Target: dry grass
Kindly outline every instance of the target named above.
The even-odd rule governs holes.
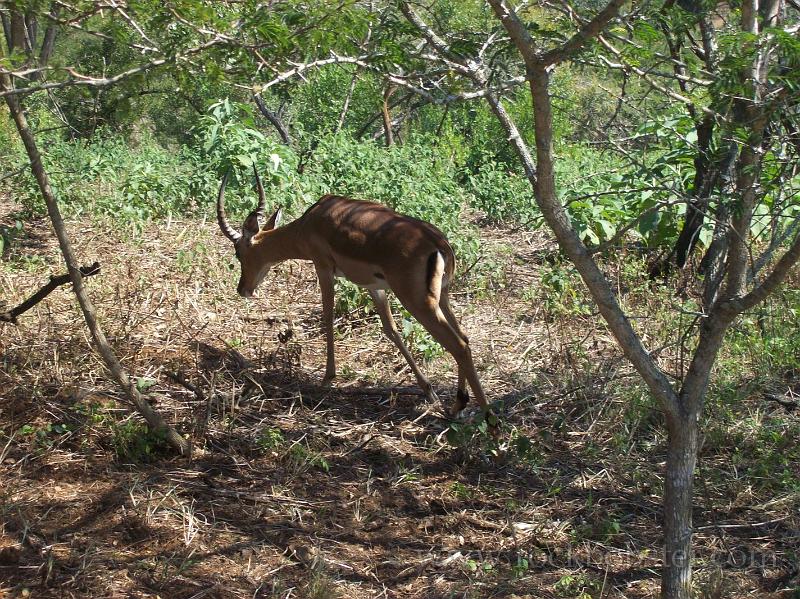
[[[89,346],[78,309],[65,287],[12,325],[0,327],[0,533],[0,596],[73,597],[476,597],[653,597],[658,587],[662,437],[658,412],[647,405],[631,413],[630,400],[643,395],[602,325],[592,316],[552,317],[537,292],[544,257],[552,255],[552,243],[538,235],[485,230],[485,246],[495,248],[496,265],[464,280],[453,302],[472,341],[478,367],[490,398],[506,402],[506,423],[533,441],[524,459],[491,460],[480,447],[453,450],[443,439],[449,423],[439,417],[438,406],[425,405],[402,358],[382,336],[375,315],[359,312],[337,319],[339,379],[331,390],[318,386],[325,360],[314,271],[299,262],[278,267],[255,302],[237,298],[231,249],[212,224],[173,221],[135,233],[73,220],[69,226],[85,263],[100,259],[103,272],[87,282],[102,322],[123,363],[140,378],[160,410],[202,449],[191,462],[162,453],[126,408]],[[768,499],[745,482],[739,486],[700,487],[696,521],[699,589],[704,597],[788,597],[797,584],[797,494],[784,493]],[[11,307],[62,266],[45,221],[36,221],[0,265],[0,298]],[[449,357],[438,357],[424,367],[445,397],[452,396],[455,378]],[[710,455],[703,469],[729,467],[730,452]],[[9,206],[1,205],[0,220],[7,223]]]

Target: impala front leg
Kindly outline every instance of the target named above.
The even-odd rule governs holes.
[[[330,385],[336,374],[334,347],[333,320],[334,298],[334,278],[331,270],[316,266],[317,273],[320,285],[322,300],[322,315],[323,327],[326,339],[326,365],[325,374],[322,383],[325,385]]]
[[[396,327],[391,311],[385,291],[381,290],[370,290],[369,292],[375,305],[383,326],[384,333],[396,346],[401,352],[415,376],[420,387],[425,394],[429,401],[438,403],[439,399],[432,386],[428,380],[421,371],[414,360],[412,355],[404,343]]]

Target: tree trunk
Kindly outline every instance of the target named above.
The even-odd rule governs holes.
[[[692,199],[687,208],[684,219],[684,224],[673,250],[676,265],[680,268],[684,266],[697,241],[699,232],[704,223],[710,196],[716,182],[716,174],[713,170],[711,157],[709,156],[714,127],[714,119],[706,114],[696,126],[696,131],[698,138],[697,144],[698,148],[694,160],[695,174],[692,189]]]
[[[187,456],[191,455],[191,445],[154,410],[144,397],[140,394],[116,357],[102,330],[98,325],[95,310],[83,284],[83,277],[69,239],[66,233],[60,211],[49,184],[49,180],[42,164],[41,157],[17,96],[7,95],[6,102],[30,161],[31,169],[36,179],[43,197],[65,261],[75,293],[96,347],[106,366],[125,395],[143,416],[151,430],[161,432],[168,444]],[[14,88],[9,76],[3,73],[0,77],[0,90],[8,91]]]
[[[11,41],[12,37],[10,20],[5,13],[0,13],[0,21],[2,25],[4,36],[6,42],[6,46],[9,51],[13,50]]]
[[[386,147],[390,147],[393,143],[393,134],[392,121],[389,109],[389,100],[395,89],[393,86],[388,86],[385,90],[383,96],[382,113],[384,126]]]
[[[26,27],[24,14],[17,10],[12,10],[10,17],[10,31],[9,48],[12,52],[16,49],[24,50],[29,53],[29,46],[26,42]]]
[[[343,103],[337,123],[334,129],[334,133],[338,133],[343,127],[346,117],[358,78],[360,70],[360,67],[356,66],[355,70],[352,77],[346,94]]]
[[[692,514],[693,480],[698,448],[698,427],[697,418],[690,415],[677,417],[668,417],[668,449],[665,478],[664,507],[664,525],[665,529],[664,558],[662,573],[662,599],[692,599]]]
[[[46,27],[38,58],[39,66],[47,66],[52,55],[55,45],[56,36],[58,28],[56,22],[52,22]],[[61,9],[54,1],[51,7],[51,15],[56,18]],[[41,73],[35,73],[33,79],[37,80],[41,78]]]
[[[285,145],[291,145],[291,139],[287,129],[276,113],[268,109],[261,96],[257,94],[254,94],[254,101],[262,114],[275,128],[278,132],[282,140]]]

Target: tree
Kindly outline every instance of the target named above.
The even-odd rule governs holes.
[[[760,7],[751,0],[742,5],[739,30],[734,37],[711,85],[715,87],[716,102],[724,105],[725,112],[711,110],[712,122],[720,122],[730,145],[735,179],[733,189],[716,210],[718,250],[713,270],[697,283],[705,287],[705,302],[690,331],[695,341],[690,367],[676,384],[641,341],[595,259],[597,248],[589,248],[575,231],[557,193],[553,149],[553,122],[550,85],[553,69],[590,51],[597,52],[602,48],[618,58],[620,54],[606,39],[604,31],[618,16],[624,1],[613,0],[591,18],[583,18],[575,8],[565,3],[564,14],[572,32],[556,45],[547,42],[554,34],[537,38],[537,28],[528,26],[507,0],[488,0],[492,10],[519,55],[531,93],[534,122],[535,159],[503,105],[501,94],[489,84],[494,80],[492,68],[481,54],[466,55],[422,20],[407,2],[401,8],[426,43],[420,55],[434,64],[444,65],[482,92],[517,152],[534,192],[535,200],[562,250],[577,269],[621,349],[664,409],[668,438],[664,504],[665,550],[662,577],[662,596],[666,599],[687,599],[692,596],[691,558],[693,477],[697,458],[700,420],[712,370],[727,330],[739,315],[760,303],[779,286],[800,259],[800,235],[795,234],[789,247],[761,280],[747,281],[748,259],[753,241],[752,228],[756,206],[768,200],[758,181],[768,150],[787,141],[767,138],[765,133],[793,113],[792,95],[798,81],[788,74],[787,64],[796,64],[798,46],[792,36],[797,26],[780,28],[782,14],[776,1]],[[665,95],[683,101],[687,99],[668,85],[654,84]],[[707,160],[710,135],[700,140],[699,161]],[[693,207],[697,213],[711,193],[699,192],[699,184]],[[623,234],[643,217],[641,213],[619,231]],[[632,65],[629,70],[649,81],[647,73]],[[795,172],[789,168],[781,180],[788,185]],[[698,175],[705,180],[704,164],[697,164]],[[708,26],[708,18],[696,21],[698,27]],[[497,39],[497,31],[489,33],[487,40]],[[704,127],[704,117],[699,117],[698,127]]]
[[[96,347],[109,371],[125,395],[142,415],[152,430],[163,434],[167,442],[184,455],[191,454],[191,446],[180,434],[163,419],[142,396],[116,357],[97,321],[95,310],[83,283],[84,274],[79,266],[70,240],[67,235],[57,201],[53,193],[35,140],[27,121],[19,97],[24,90],[15,89],[10,71],[2,70],[0,74],[0,88],[30,162],[31,169],[41,192],[65,262],[73,288]],[[31,66],[29,62],[33,57],[31,49],[36,38],[36,18],[32,13],[24,14],[12,4],[8,15],[3,14],[3,22],[10,22],[10,36],[7,29],[6,39],[11,53],[24,48],[25,62],[22,66]],[[49,27],[42,45],[43,49],[32,71],[39,79],[54,42],[55,32]],[[0,43],[0,61],[5,58],[5,51]]]

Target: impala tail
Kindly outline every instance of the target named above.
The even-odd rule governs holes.
[[[440,251],[431,252],[428,258],[427,264],[426,281],[429,294],[438,304],[441,295],[445,266],[445,261]]]

